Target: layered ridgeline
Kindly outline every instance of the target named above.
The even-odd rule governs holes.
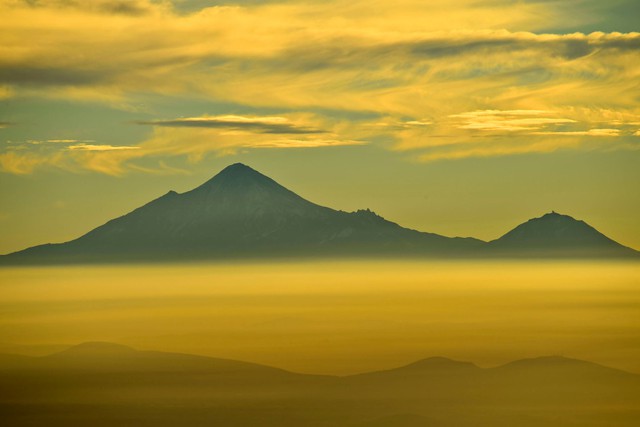
[[[85,343],[56,354],[40,357],[0,354],[0,405],[5,425],[90,426],[132,425],[139,426],[239,426],[394,427],[517,426],[521,427],[548,426],[638,426],[639,375],[584,361],[555,356],[520,360],[494,368],[481,368],[473,364],[439,357],[425,359],[400,368],[341,377],[300,374],[253,363],[184,354],[135,350],[129,347],[107,343]]]
[[[417,256],[440,257],[526,256],[633,256],[638,253],[607,238],[583,222],[553,213],[521,225],[498,240],[488,243],[472,238],[453,238],[404,228],[368,210],[345,212],[317,205],[306,200],[248,166],[238,163],[228,167],[199,187],[181,194],[172,191],[124,216],[115,219],[70,242],[37,246],[2,257],[2,263],[113,262],[167,260],[196,260],[230,258],[294,256]]]

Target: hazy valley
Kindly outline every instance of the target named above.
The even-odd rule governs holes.
[[[293,425],[379,426],[530,425],[633,426],[640,418],[638,374],[640,370],[638,264],[622,262],[464,262],[386,262],[362,260],[291,263],[249,263],[7,268],[0,270],[3,291],[0,353],[37,355],[1,358],[2,415],[15,426],[45,422],[49,425],[174,425],[185,419],[189,425]],[[136,351],[124,347],[88,345],[66,350],[75,344],[98,341],[120,343],[137,349],[207,356],[224,360]],[[586,360],[614,368],[610,369],[572,359]],[[478,366],[449,360],[473,361]],[[248,361],[259,365],[228,361]]]

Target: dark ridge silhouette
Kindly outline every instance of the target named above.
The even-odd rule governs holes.
[[[584,361],[559,357],[546,357],[516,361],[496,368],[480,368],[470,363],[440,358],[429,358],[396,369],[342,377],[299,374],[252,363],[175,353],[135,350],[129,347],[105,343],[86,343],[52,355],[41,357],[0,356],[0,417],[6,426],[38,425],[59,426],[76,425],[134,425],[138,426],[207,425],[243,426],[252,425],[288,427],[301,425],[349,427],[402,426],[493,426],[500,425],[535,426],[636,426],[640,412],[637,403],[640,387],[640,376]]]
[[[577,256],[598,257],[633,255],[636,251],[625,247],[607,237],[583,221],[575,219],[567,215],[552,212],[537,218],[531,219],[515,228],[496,240],[489,242],[489,246],[492,251],[518,255],[555,256],[569,253]]]
[[[553,213],[520,226],[498,240],[488,243],[472,238],[453,238],[404,228],[368,210],[360,210],[348,213],[317,205],[304,199],[262,174],[243,164],[237,163],[226,168],[211,179],[193,190],[180,194],[173,191],[125,215],[111,221],[70,242],[36,246],[0,258],[2,264],[45,263],[171,261],[276,257],[390,256],[451,257],[519,256],[602,257],[637,256],[638,253],[607,238],[586,224],[570,217]]]

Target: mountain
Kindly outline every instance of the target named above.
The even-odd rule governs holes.
[[[515,228],[496,240],[489,242],[488,247],[490,251],[515,256],[526,256],[549,257],[561,256],[594,257],[637,256],[637,252],[610,239],[583,221],[575,219],[567,215],[552,212],[537,218],[531,219]]]
[[[385,219],[368,210],[361,210],[349,213],[320,206],[306,200],[267,177],[247,166],[237,163],[226,168],[201,186],[182,194],[172,191],[126,215],[110,221],[75,240],[66,243],[41,245],[12,254],[13,260],[31,262],[122,261],[176,259],[201,259],[296,255],[334,255],[421,254],[440,255],[466,253],[482,244],[480,240],[469,238],[453,238],[407,229]]]
[[[0,417],[6,425],[91,426],[132,425],[140,426],[207,425],[243,426],[254,425],[281,427],[306,425],[319,427],[428,426],[450,427],[464,425],[480,426],[515,425],[525,427],[542,426],[636,426],[639,415],[637,397],[640,392],[640,376],[584,361],[559,357],[545,357],[517,361],[494,368],[480,368],[470,363],[441,358],[429,358],[396,369],[342,377],[300,374],[252,363],[175,353],[136,350],[129,347],[107,343],[85,343],[55,354],[41,357],[0,356]]]
[[[496,256],[507,257],[516,256],[637,256],[638,253],[607,238],[583,222],[564,215],[552,213],[523,224],[490,244],[474,238],[453,238],[404,228],[368,210],[346,212],[320,206],[304,199],[266,176],[243,164],[237,163],[226,168],[199,187],[181,194],[172,191],[125,215],[111,221],[70,242],[36,246],[0,258],[2,264],[37,263],[118,262],[225,259],[258,257],[363,256],[475,257]]]

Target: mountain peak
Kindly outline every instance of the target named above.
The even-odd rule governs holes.
[[[576,256],[601,256],[633,254],[633,251],[610,239],[585,222],[566,215],[552,211],[542,216],[531,219],[519,225],[498,239],[489,243],[496,250],[514,251],[525,252],[529,254],[553,256],[559,253]]]
[[[225,167],[220,173],[220,174],[225,173],[258,173],[257,171],[250,167],[242,163],[238,162]]]
[[[195,191],[203,188],[220,187],[231,187],[237,190],[238,188],[257,185],[270,188],[281,187],[275,181],[252,168],[242,163],[235,163],[228,166],[199,187],[192,191]]]
[[[562,214],[552,210],[551,212],[545,214],[540,217],[532,219],[528,221],[541,220],[565,220],[580,221],[568,215]]]
[[[258,177],[270,180],[270,178],[266,176],[249,166],[245,164],[241,163],[234,163],[222,169],[219,173],[214,176],[214,178],[233,177],[240,177],[245,176]]]

